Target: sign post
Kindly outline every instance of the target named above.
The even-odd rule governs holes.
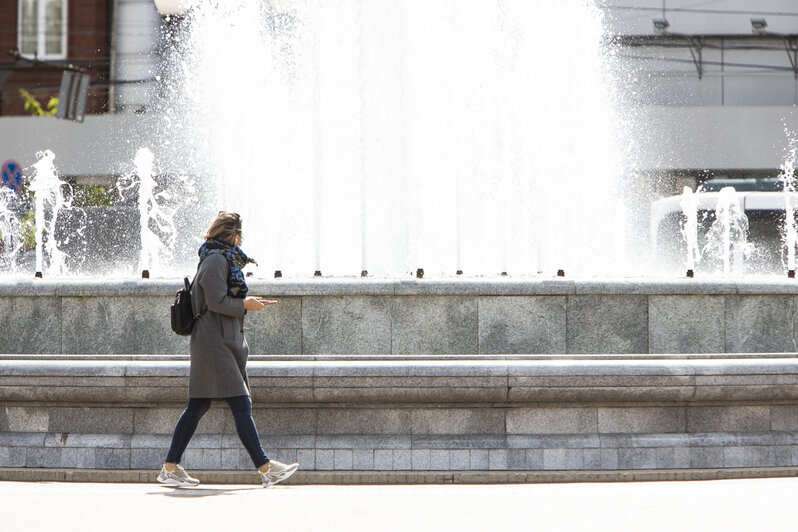
[[[21,165],[17,162],[13,160],[6,160],[3,164],[0,173],[0,184],[5,187],[11,188],[18,195],[19,195],[24,184],[24,179]]]

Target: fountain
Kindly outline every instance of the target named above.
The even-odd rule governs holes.
[[[139,271],[148,277],[150,269],[157,271],[161,269],[162,256],[170,258],[175,244],[176,230],[174,220],[176,209],[165,203],[172,198],[168,190],[155,191],[158,185],[154,177],[154,157],[149,148],[140,148],[137,153],[134,161],[136,169],[135,173],[121,178],[117,182],[117,188],[122,199],[136,198],[138,209],[140,240]]]
[[[0,249],[0,266],[10,272],[15,273],[17,268],[17,259],[19,254],[23,247],[22,226],[19,210],[15,208],[18,203],[18,194],[9,188],[3,188],[0,188],[0,241],[2,246]]]
[[[685,216],[685,221],[682,229],[682,233],[686,246],[686,257],[685,264],[688,277],[693,277],[696,264],[700,259],[700,250],[698,244],[698,224],[697,219],[698,201],[690,187],[684,187],[682,197],[680,204],[682,211]]]
[[[535,14],[544,7],[523,2],[375,2],[352,0],[332,3],[300,2],[224,3],[201,2],[187,15],[163,110],[170,122],[187,121],[173,144],[189,155],[209,179],[216,208],[239,210],[248,224],[247,247],[268,273],[278,270],[288,277],[306,277],[319,270],[326,276],[352,276],[364,271],[374,277],[403,278],[423,268],[426,276],[474,276],[552,274],[562,268],[570,275],[593,276],[613,274],[627,261],[624,236],[620,234],[622,162],[617,144],[620,139],[610,75],[605,66],[603,31],[599,11],[583,2],[546,2],[550,16],[569,24],[568,47],[582,52],[568,55],[566,63],[548,50],[559,34],[538,24]],[[230,88],[235,86],[259,97],[245,104]],[[244,104],[239,111],[230,106],[235,100]],[[550,105],[566,99],[568,106]]]
[[[621,120],[599,12],[590,2],[343,0],[337,1],[199,2],[167,35],[176,52],[167,59],[158,142],[140,151],[120,192],[135,192],[142,252],[138,268],[151,272],[150,279],[64,279],[57,250],[50,250],[47,276],[0,282],[0,397],[0,431],[13,433],[0,467],[120,468],[129,472],[157,466],[185,397],[188,342],[169,331],[168,304],[196,263],[195,248],[208,220],[219,209],[240,211],[244,217],[245,248],[264,268],[249,280],[250,293],[278,299],[279,304],[246,320],[253,402],[278,459],[301,461],[311,482],[364,481],[327,475],[366,471],[395,473],[381,482],[404,481],[422,471],[428,481],[485,481],[486,469],[519,482],[543,479],[541,469],[615,478],[671,478],[663,470],[719,470],[794,465],[798,394],[794,316],[798,286],[786,278],[742,277],[747,248],[743,203],[756,196],[731,190],[683,195],[671,203],[686,216],[687,268],[715,259],[723,275],[702,271],[693,278],[639,274],[651,261],[625,216],[640,206],[624,202]],[[188,468],[237,470],[244,462],[218,427],[186,455]],[[717,243],[698,244],[698,211],[715,209]],[[40,176],[61,187],[43,166]]]
[[[795,136],[788,133],[788,137],[790,140],[790,148],[787,156],[780,169],[779,178],[783,185],[785,214],[783,243],[782,254],[785,260],[789,276],[794,278],[796,266],[796,248],[798,245],[798,232],[796,228],[793,200],[796,190],[795,162],[798,155],[798,146],[796,142]]]
[[[36,275],[40,277],[45,270],[45,266],[48,274],[61,275],[65,272],[64,255],[60,247],[56,233],[56,226],[59,215],[62,211],[71,207],[71,188],[69,184],[58,177],[54,163],[55,155],[50,150],[38,154],[39,160],[34,166],[34,173],[29,189],[34,196],[34,204],[36,235]],[[45,265],[45,256],[49,260]],[[64,189],[70,191],[65,194]]]
[[[744,273],[743,267],[745,255],[751,251],[751,246],[748,241],[748,233],[749,225],[748,220],[736,191],[733,187],[724,187],[719,192],[716,205],[714,210],[716,218],[707,233],[703,254],[708,260],[714,260],[722,263],[722,275],[727,276],[733,273],[738,274]]]

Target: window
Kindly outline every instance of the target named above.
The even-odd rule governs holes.
[[[67,0],[19,0],[18,41],[18,48],[22,56],[29,58],[50,59],[66,59],[66,16]]]

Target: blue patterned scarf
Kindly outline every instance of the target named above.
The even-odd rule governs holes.
[[[218,253],[224,254],[228,262],[230,271],[227,281],[229,295],[238,298],[245,298],[247,294],[248,290],[245,280],[243,269],[248,263],[257,263],[246,255],[240,248],[224,240],[218,239],[209,239],[200,247],[198,252],[200,259],[200,263],[211,254]]]

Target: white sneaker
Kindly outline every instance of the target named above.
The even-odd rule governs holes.
[[[268,487],[282,481],[287,479],[296,472],[299,466],[299,463],[285,464],[275,460],[271,460],[267,463],[269,467],[266,472],[259,472],[262,481],[263,487]]]
[[[168,471],[165,465],[162,468],[156,480],[161,483],[173,486],[197,486],[200,482],[199,480],[192,477],[188,474],[182,466],[178,464],[174,470]]]

